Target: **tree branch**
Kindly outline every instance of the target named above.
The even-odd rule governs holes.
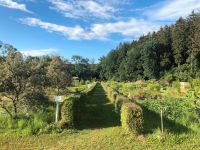
[[[5,110],[12,119],[13,117],[13,115],[12,114],[7,107],[3,104],[3,101],[0,97],[0,104],[1,108]]]

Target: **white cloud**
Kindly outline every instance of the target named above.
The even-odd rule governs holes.
[[[22,23],[26,24],[30,26],[34,26],[39,27],[48,31],[49,32],[54,32],[62,34],[66,37],[68,37],[70,39],[75,39],[73,40],[82,39],[88,39],[89,37],[88,38],[84,30],[84,29],[79,26],[71,27],[64,26],[51,23],[42,21],[40,19],[34,18],[25,18],[23,19],[19,19],[23,22]]]
[[[150,19],[157,20],[175,20],[182,16],[182,17],[186,17],[194,10],[199,10],[200,8],[200,0],[167,0],[150,8],[148,8],[152,10],[145,11],[145,15],[147,15]]]
[[[109,19],[114,17],[113,13],[117,11],[117,10],[108,3],[103,3],[103,1],[85,0],[70,0],[66,1],[62,0],[49,0],[49,2],[53,5],[49,7],[63,14],[65,17],[72,18],[89,18],[91,17],[105,19]]]
[[[41,56],[54,54],[58,51],[56,49],[50,48],[49,49],[45,49],[31,50],[26,50],[20,51],[23,55],[28,56]]]
[[[42,21],[42,20],[35,18],[22,18],[21,21],[24,24],[31,26],[39,27],[48,31],[49,32],[53,32],[61,34],[65,36],[66,38],[74,40],[88,40],[97,39],[104,40],[109,38],[109,36],[116,33],[126,37],[130,37],[137,38],[141,35],[157,30],[160,27],[155,24],[141,19],[137,19],[133,18],[127,21],[121,21],[109,23],[97,24],[93,24],[88,28],[90,29],[85,29],[79,26],[70,27]]]
[[[92,25],[91,31],[97,35],[106,37],[110,34],[115,33],[119,33],[125,36],[134,37],[139,37],[140,35],[147,34],[149,32],[150,32],[154,31],[158,29],[158,26],[155,24],[151,22],[146,21],[142,19],[137,19],[133,18],[127,21],[121,21],[113,23],[109,23],[97,24]]]
[[[16,2],[12,0],[0,0],[0,5],[6,7],[14,9],[17,9],[25,12],[32,13],[32,12],[27,9],[25,4],[21,4]]]

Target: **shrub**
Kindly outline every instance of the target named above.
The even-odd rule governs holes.
[[[65,101],[63,104],[61,112],[61,124],[62,128],[72,128],[74,127],[75,115],[74,117],[75,113],[75,111],[76,113],[78,108],[77,104],[78,106],[78,102],[80,99],[80,95],[74,95],[72,96],[66,100]]]
[[[103,88],[106,92],[111,101],[111,103],[115,103],[119,94],[118,93],[118,92],[115,88],[115,90],[111,87],[107,85],[107,84],[102,82],[101,84]]]
[[[123,104],[124,103],[129,101],[128,98],[125,97],[121,95],[118,95],[115,102],[115,110],[118,114],[119,113],[121,112],[121,108]]]
[[[62,106],[61,113],[61,119],[60,124],[61,128],[72,128],[76,127],[76,123],[77,124],[81,113],[84,109],[85,104],[85,100],[89,94],[91,94],[96,85],[96,83],[93,83],[90,87],[79,94],[75,94],[71,96],[65,100]]]
[[[121,114],[121,123],[123,128],[128,132],[136,134],[141,134],[143,131],[143,112],[140,106],[137,105],[133,103],[125,103],[122,105]]]
[[[176,81],[175,81],[173,82],[172,83],[172,87],[179,90],[180,88],[180,82]]]
[[[143,93],[138,93],[134,95],[133,98],[133,99],[138,100],[144,100],[145,98],[145,94]]]
[[[5,116],[1,114],[0,117],[0,129],[3,129],[8,127],[8,125],[10,118],[7,116]]]
[[[160,91],[160,84],[157,82],[151,82],[147,84],[147,87],[151,90],[156,91]]]
[[[18,128],[21,130],[25,128],[27,124],[27,121],[25,119],[22,119],[18,120],[17,124],[18,122]]]

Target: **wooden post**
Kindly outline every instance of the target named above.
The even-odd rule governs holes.
[[[164,131],[163,120],[163,108],[161,108],[161,129],[162,135]]]
[[[56,102],[56,113],[55,122],[57,123],[59,120],[59,102]]]
[[[163,116],[163,111],[166,110],[166,107],[161,106],[160,108],[161,110],[161,129],[162,135],[164,133],[164,129]]]
[[[56,111],[55,122],[57,123],[59,120],[59,116],[60,112],[59,108],[60,110],[59,105],[62,99],[62,96],[57,96],[55,97],[56,107]]]

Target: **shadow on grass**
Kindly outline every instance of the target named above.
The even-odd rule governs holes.
[[[114,105],[110,103],[108,98],[107,97],[105,92],[99,82],[93,91],[93,92],[86,100],[86,105],[84,110],[81,115],[79,119],[78,126],[77,128],[80,129],[91,129],[102,128],[118,126],[120,125],[120,120],[119,116],[115,113],[114,109]]]
[[[143,115],[144,119],[144,133],[146,134],[153,133],[156,129],[160,128],[161,124],[160,118],[160,114],[159,114],[154,111],[150,110],[146,107],[139,105],[142,107],[144,116]],[[192,130],[181,124],[176,122],[173,120],[171,120],[165,117],[163,117],[164,127],[164,129],[168,131],[169,132],[177,134],[191,132]]]

